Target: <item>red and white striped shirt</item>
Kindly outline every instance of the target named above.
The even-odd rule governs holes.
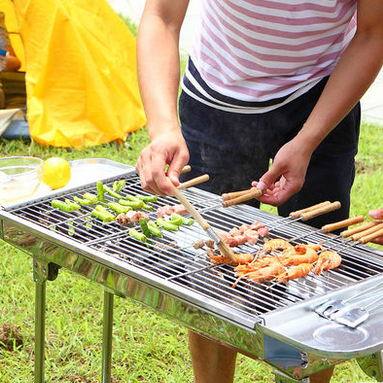
[[[289,102],[309,90],[323,78],[331,74],[342,53],[354,35],[356,28],[356,14],[357,0],[203,0],[200,22],[191,51],[189,65],[185,73],[182,87],[188,94],[206,104],[224,110],[246,113],[266,112]]]

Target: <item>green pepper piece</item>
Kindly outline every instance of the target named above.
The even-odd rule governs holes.
[[[148,226],[147,222],[145,218],[140,218],[139,221],[141,229],[143,233],[146,237],[150,237],[151,235],[151,233]]]
[[[124,206],[128,206],[134,209],[141,209],[143,207],[144,203],[144,202],[139,200],[137,201],[129,201],[122,199],[121,199],[117,202],[120,204]]]
[[[120,180],[118,181],[114,181],[113,186],[113,190],[118,193],[126,184],[125,180]]]
[[[136,195],[135,197],[140,200],[144,201],[145,202],[157,202],[158,199],[156,195]]]
[[[54,200],[51,201],[51,204],[52,208],[57,208],[62,211],[65,212],[73,212],[74,210],[72,206],[62,201],[54,199]]]
[[[112,215],[106,214],[105,212],[94,209],[93,209],[91,213],[91,215],[102,220],[104,222],[110,222],[114,220],[114,216]]]
[[[141,201],[141,199],[137,198],[137,197],[130,194],[127,194],[123,197],[128,201]]]
[[[104,190],[103,183],[100,181],[98,181],[97,184],[97,192],[98,200],[101,202],[105,202]]]
[[[106,185],[103,185],[103,190],[109,194],[113,197],[117,199],[122,199],[122,196],[116,192],[111,189],[111,188]]]
[[[123,213],[127,213],[130,210],[132,210],[132,208],[128,206],[124,206],[118,203],[113,202],[109,202],[111,203],[108,203],[108,207],[113,210],[119,214]]]
[[[129,230],[129,234],[134,238],[142,242],[147,242],[147,237],[142,233],[133,228],[132,228],[130,229]]]
[[[148,210],[152,211],[150,210],[153,210],[153,207],[150,205],[149,205],[142,201],[143,203],[142,209]]]
[[[76,196],[75,197],[74,195],[73,200],[81,205],[89,206],[92,205],[92,201],[91,201],[87,199],[82,199]]]
[[[162,218],[157,218],[156,222],[158,226],[160,226],[167,230],[173,231],[177,231],[179,229],[178,225],[176,225],[167,220],[166,220]]]
[[[171,218],[174,220],[171,222],[175,221],[182,220],[182,224],[189,226],[193,225],[194,224],[194,220],[189,218],[184,217],[176,213],[172,213],[171,216]]]
[[[89,200],[93,203],[91,204],[97,204],[99,201],[97,196],[91,193],[86,192],[83,196],[83,199]]]
[[[148,221],[147,223],[149,231],[154,235],[157,237],[161,238],[162,237],[162,233],[161,231],[154,221]]]
[[[73,210],[77,210],[80,209],[81,206],[78,204],[69,200],[70,199],[65,199],[65,203],[70,206],[71,206]]]

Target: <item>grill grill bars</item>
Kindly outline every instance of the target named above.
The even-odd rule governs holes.
[[[196,224],[189,227],[181,227],[178,232],[163,231],[164,237],[160,239],[153,239],[147,244],[138,241],[128,235],[128,230],[132,225],[125,227],[113,222],[105,224],[89,215],[93,207],[82,206],[79,212],[67,213],[51,208],[51,197],[28,205],[14,208],[11,212],[16,216],[60,234],[65,242],[66,238],[102,252],[111,259],[122,259],[129,264],[173,283],[192,290],[237,310],[244,315],[257,316],[322,294],[383,272],[383,263],[382,258],[365,246],[351,244],[343,239],[318,232],[312,234],[312,228],[301,223],[288,221],[270,232],[269,237],[287,239],[302,236],[301,242],[323,243],[325,247],[338,251],[343,260],[340,268],[327,272],[321,276],[310,275],[303,279],[291,281],[287,285],[272,283],[251,283],[241,280],[235,288],[231,287],[235,281],[233,267],[226,265],[213,265],[208,259],[205,250],[195,250],[193,244],[196,240],[208,238],[205,232]],[[221,199],[197,189],[191,189],[183,192],[189,200],[215,230],[227,231],[244,223],[252,223],[257,220],[272,228],[273,222],[281,219],[272,214],[243,205],[227,208],[221,207]],[[137,176],[133,174],[125,179],[126,185],[121,194],[144,195]],[[76,189],[54,197],[63,200],[67,198],[72,199],[75,195],[81,198],[83,193],[88,192],[96,194],[96,184],[80,189]],[[159,197],[157,203],[151,203],[154,211],[148,212],[151,219],[156,219],[156,209],[161,206],[179,204],[174,197]],[[256,245],[242,245],[234,252],[248,252],[255,253],[265,241],[260,239]],[[117,177],[104,182],[111,188]],[[107,202],[116,200],[106,194]],[[292,243],[300,243],[299,239]]]

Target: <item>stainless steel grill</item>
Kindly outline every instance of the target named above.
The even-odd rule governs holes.
[[[138,300],[175,318],[190,328],[228,344],[251,357],[258,357],[277,367],[278,382],[299,381],[314,372],[347,359],[357,357],[365,370],[372,375],[381,374],[380,350],[383,346],[383,330],[379,330],[379,313],[372,314],[362,326],[352,329],[333,323],[315,313],[313,308],[330,297],[343,299],[382,280],[383,253],[367,246],[355,244],[333,235],[324,234],[303,223],[286,220],[279,224],[280,218],[270,213],[245,205],[223,208],[219,196],[194,188],[184,191],[185,195],[214,229],[227,231],[244,223],[253,223],[256,219],[271,228],[269,238],[294,238],[294,243],[308,242],[323,243],[325,247],[336,250],[342,257],[341,266],[320,276],[311,275],[286,283],[253,283],[243,280],[233,289],[235,279],[232,266],[211,264],[204,250],[194,250],[193,243],[199,239],[208,239],[206,233],[197,225],[181,227],[178,232],[163,231],[164,237],[143,243],[129,236],[128,231],[132,224],[126,227],[115,222],[104,223],[90,215],[92,207],[83,206],[80,213],[65,213],[51,207],[51,199],[81,197],[86,192],[96,194],[96,182],[88,185],[9,207],[0,212],[3,239],[34,257],[34,277],[37,284],[36,300],[45,299],[45,281],[56,279],[58,266],[74,271],[104,286],[106,306],[104,313],[108,325],[104,330],[104,344],[103,383],[110,380],[111,322],[112,293]],[[126,175],[108,179],[103,182],[111,187],[115,180],[125,179],[126,185],[121,194],[145,194],[132,168]],[[159,197],[149,215],[153,219],[159,206],[179,204],[175,197]],[[36,382],[43,381],[43,356],[39,355],[35,367]],[[238,251],[255,253],[265,241],[261,240],[255,245],[241,245]],[[43,317],[44,303],[39,302],[37,317]],[[275,351],[275,345],[285,350],[285,358]],[[41,335],[44,320],[35,328]],[[44,342],[39,339],[40,352]],[[107,200],[115,200],[106,194]]]

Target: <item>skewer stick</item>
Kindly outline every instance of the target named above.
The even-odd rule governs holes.
[[[223,201],[227,201],[228,200],[239,197],[248,193],[252,191],[254,189],[252,188],[249,189],[238,191],[226,193],[223,193],[222,196]]]
[[[321,229],[323,233],[328,233],[338,229],[353,225],[364,221],[364,217],[362,216],[358,216],[339,221],[331,224],[324,225]]]
[[[300,218],[302,214],[309,212],[330,204],[330,201],[327,201],[320,203],[303,209],[292,212],[288,216],[292,219]]]
[[[181,171],[181,174],[183,174],[187,173],[191,171],[191,166],[189,165],[185,165]]]
[[[370,235],[382,229],[383,229],[383,223],[380,223],[364,231],[353,235],[351,238],[353,241],[357,241],[362,239],[362,238]]]
[[[341,207],[341,203],[339,201],[335,201],[335,202],[327,204],[314,210],[301,214],[301,220],[304,221],[311,219],[323,214],[337,210]]]
[[[263,193],[264,192],[260,190],[255,188],[249,192],[238,197],[227,200],[222,203],[223,207],[228,207],[237,204],[256,198],[260,197]]]
[[[204,175],[199,176],[182,183],[179,184],[177,188],[180,189],[186,189],[186,188],[194,186],[207,181],[209,180],[209,176],[208,174],[204,174]]]
[[[355,234],[366,230],[380,223],[378,222],[380,221],[371,221],[373,222],[368,222],[355,228],[343,231],[340,233],[341,237],[345,238],[350,237]]]
[[[378,237],[383,236],[383,229],[379,229],[381,230],[378,230],[373,233],[361,238],[360,241],[360,243],[365,244],[372,241],[374,239]]]
[[[209,224],[200,214],[181,192],[171,183],[173,187],[173,192],[176,197],[184,206],[191,215],[194,218],[213,240],[223,255],[228,258],[232,261],[235,261],[235,257],[234,253],[226,243],[222,241]]]

